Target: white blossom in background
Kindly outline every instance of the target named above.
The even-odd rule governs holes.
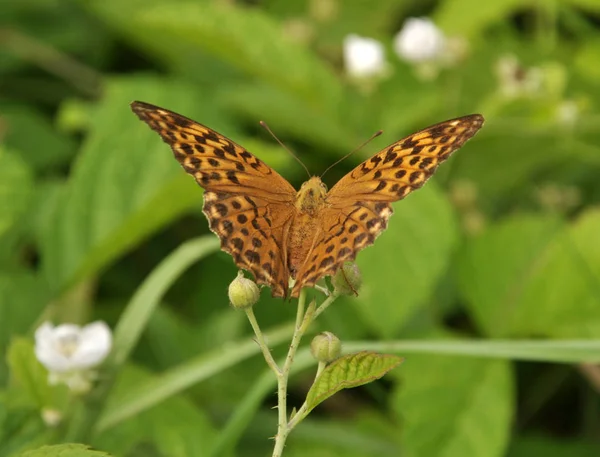
[[[96,374],[92,369],[102,363],[111,350],[112,344],[112,335],[108,326],[104,322],[98,321],[82,327],[72,324],[64,324],[54,327],[49,321],[43,324],[35,331],[35,352],[37,359],[49,370],[49,380],[50,384],[65,383],[71,390],[81,393],[88,391]]]
[[[350,76],[359,78],[380,75],[385,71],[386,67],[385,54],[383,45],[375,39],[362,37],[354,34],[350,34],[344,38],[343,48],[344,60],[346,71]]]
[[[54,409],[46,408],[41,411],[42,419],[47,426],[51,427],[55,427],[59,425],[62,421],[63,417],[62,413],[58,410]]]
[[[556,118],[559,123],[564,126],[569,128],[573,128],[576,124],[580,116],[580,109],[577,103],[573,100],[563,100],[558,106],[556,112]]]
[[[509,54],[501,57],[497,60],[495,69],[499,83],[499,89],[502,95],[508,98],[530,97],[538,95],[542,92],[544,84],[544,76],[541,68],[537,67],[526,68],[522,66],[516,56]]]
[[[430,20],[426,18],[409,18],[405,22],[402,28],[395,36],[393,46],[395,51],[400,58],[408,62],[415,63],[429,62],[439,60],[442,56],[446,46],[446,38],[440,29]]]

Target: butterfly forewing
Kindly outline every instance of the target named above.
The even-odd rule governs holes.
[[[273,296],[287,296],[289,275],[284,233],[293,219],[295,189],[280,175],[249,152],[229,139],[206,127],[174,112],[142,102],[134,102],[131,109],[170,145],[176,158],[182,166],[205,190],[203,210],[208,219],[211,230],[219,236],[223,250],[231,254],[237,266],[252,272],[257,282],[271,287]]]
[[[192,175],[201,186],[208,190],[231,192],[250,192],[272,201],[293,201],[296,191],[289,183],[274,170],[244,148],[219,133],[192,120],[171,111],[141,102],[133,102],[131,106],[134,113],[160,135],[165,142],[170,145],[176,158],[187,172]]]
[[[475,114],[443,122],[427,128],[392,144],[358,166],[339,181],[330,191],[327,197],[329,204],[342,207],[352,202],[363,200],[384,201],[392,202],[403,198],[412,191],[420,187],[431,177],[438,165],[447,159],[452,153],[458,149],[480,129],[484,121],[481,115]]]
[[[237,266],[252,272],[257,282],[271,287],[273,296],[287,297],[290,276],[296,280],[290,296],[296,297],[302,288],[312,286],[322,277],[334,274],[345,261],[353,260],[361,249],[371,244],[386,227],[392,212],[391,202],[404,198],[407,194],[423,185],[431,176],[437,167],[479,130],[484,123],[481,115],[466,116],[437,124],[396,142],[361,164],[339,181],[325,196],[315,200],[319,188],[309,188],[310,199],[302,201],[309,194],[296,191],[284,178],[245,149],[218,133],[192,120],[168,110],[141,102],[133,102],[132,110],[170,145],[176,158],[187,172],[205,189],[204,210],[211,228],[220,238],[222,249],[231,254]],[[318,186],[321,180],[314,178],[309,183]]]
[[[390,203],[402,199],[412,191],[422,186],[432,175],[439,164],[445,160],[477,132],[483,124],[483,117],[479,115],[470,115],[437,124],[392,144],[358,166],[339,181],[326,196],[327,205],[321,215],[322,225],[322,235],[316,242],[311,255],[298,272],[292,296],[297,294],[302,287],[314,285],[319,278],[333,274],[344,262],[354,260],[359,251],[372,244],[378,235],[387,228],[388,221],[393,212]]]

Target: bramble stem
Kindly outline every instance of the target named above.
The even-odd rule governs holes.
[[[246,314],[255,334],[257,342],[260,348],[267,363],[277,377],[281,376],[282,371],[277,364],[274,359],[272,355],[269,347],[259,326],[254,313],[252,307],[248,307],[250,308],[245,309]]]
[[[256,340],[260,347],[266,362],[275,374],[277,379],[278,411],[278,428],[272,457],[281,457],[289,433],[308,413],[308,408],[305,402],[300,409],[292,418],[288,419],[287,402],[287,392],[289,376],[294,359],[302,338],[315,318],[323,312],[339,296],[335,292],[328,296],[318,308],[314,300],[306,307],[306,291],[302,289],[299,296],[294,330],[287,355],[282,367],[276,363],[263,336],[255,316],[251,308],[246,309],[246,313],[256,336]],[[326,364],[319,363],[317,378],[321,373]]]
[[[302,289],[299,296],[294,333],[282,371],[277,380],[278,384],[278,431],[275,440],[275,444],[273,453],[273,457],[281,457],[289,431],[287,413],[287,387],[290,370],[294,357],[301,340],[302,336],[306,329],[305,321],[308,314],[312,315],[312,313],[305,313],[305,309],[306,291]]]

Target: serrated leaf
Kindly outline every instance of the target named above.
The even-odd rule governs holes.
[[[20,457],[106,457],[111,455],[102,451],[95,450],[86,445],[72,443],[74,444],[64,444],[47,446],[43,446],[37,449],[24,452],[18,455]]]
[[[433,292],[437,283],[449,264],[453,248],[457,239],[457,229],[452,208],[441,192],[430,182],[426,187],[394,205],[394,214],[391,219],[387,230],[376,240],[375,244],[359,254],[357,261],[363,275],[363,284],[358,297],[354,300],[357,311],[363,315],[372,328],[381,336],[390,337],[396,333],[416,309],[426,301]]]
[[[403,424],[402,446],[407,455],[434,457],[461,457],[465,456],[490,457],[503,457],[510,436],[514,401],[510,365],[508,361],[475,359],[444,356],[411,355],[402,372],[402,380],[394,397],[393,407]]]
[[[319,404],[336,393],[343,389],[357,387],[371,382],[380,378],[397,366],[403,361],[403,358],[394,355],[384,354],[380,354],[369,351],[363,351],[357,353],[345,355],[335,360],[327,366],[315,381],[308,393],[306,401],[308,406],[309,411],[313,409]]]

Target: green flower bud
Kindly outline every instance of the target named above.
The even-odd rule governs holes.
[[[228,290],[228,294],[230,302],[235,309],[245,309],[251,307],[258,301],[260,294],[259,289],[255,282],[244,277],[242,272],[240,271],[235,279],[230,283]]]
[[[342,295],[358,295],[358,292],[362,284],[362,275],[357,265],[352,262],[345,262],[341,268],[332,276],[331,281],[333,286],[338,293]]]
[[[341,353],[341,340],[331,332],[324,332],[315,336],[312,341],[310,347],[313,357],[320,362],[330,362],[339,357]]]

